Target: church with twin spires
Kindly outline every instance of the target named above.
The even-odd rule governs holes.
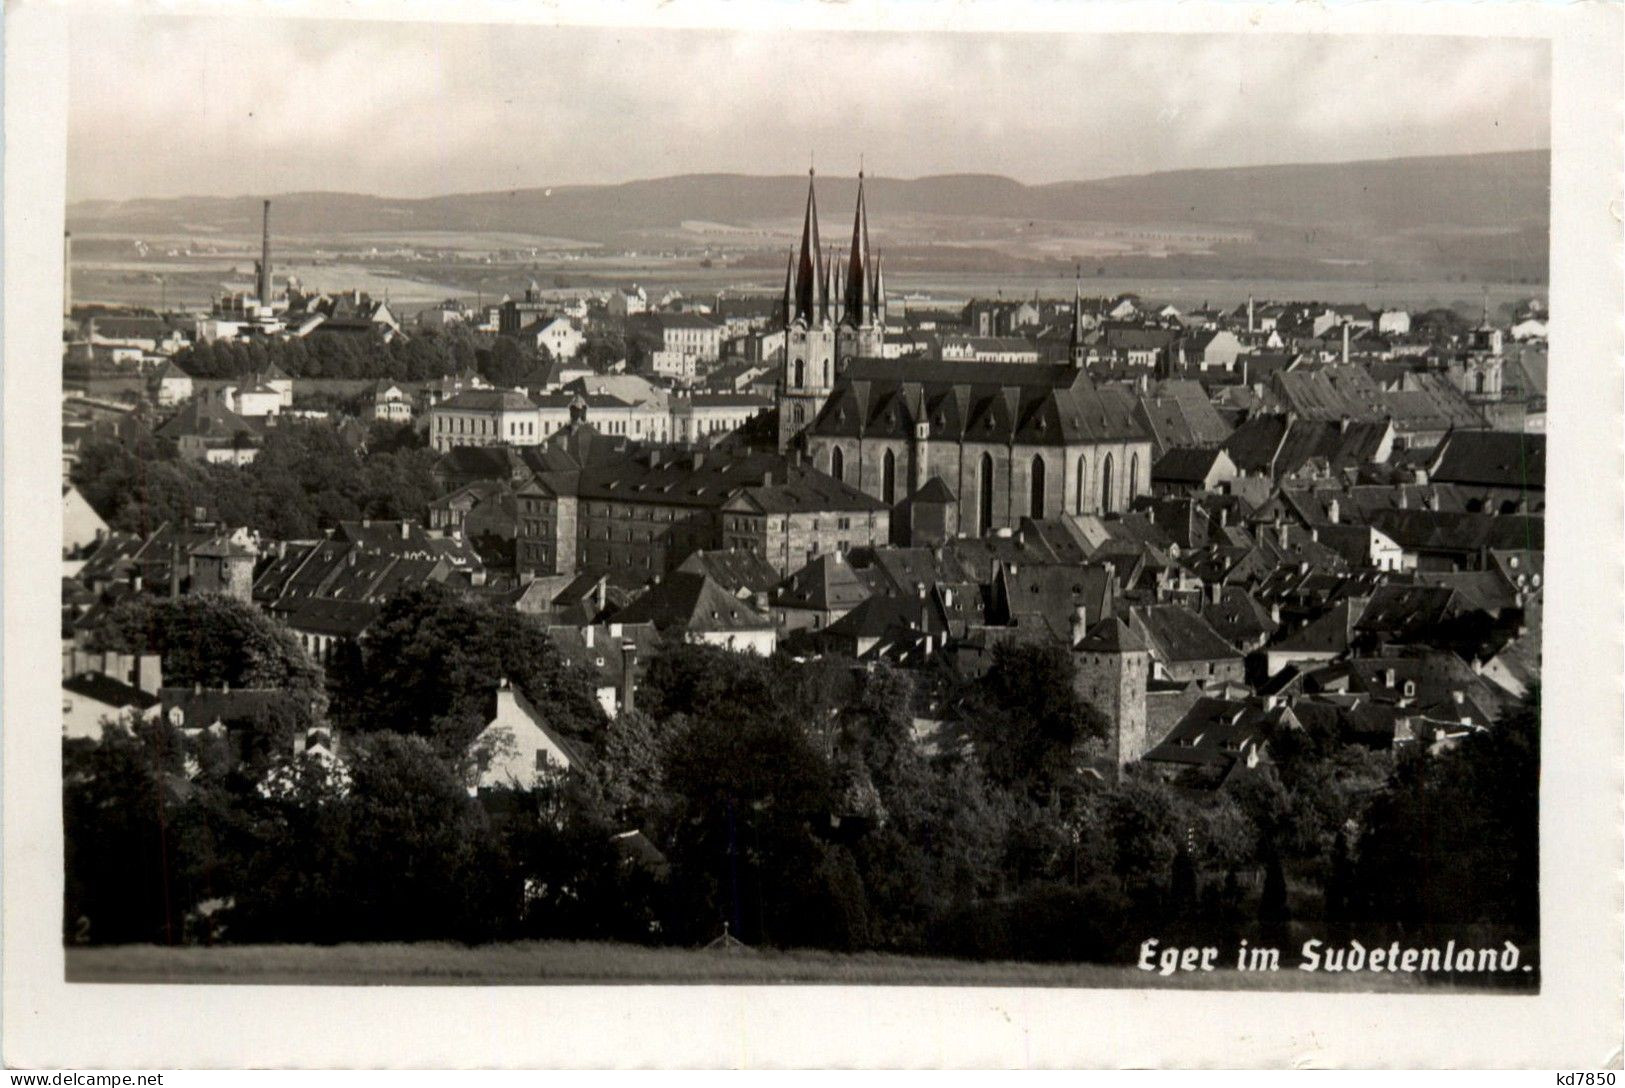
[[[821,470],[893,507],[894,537],[918,537],[927,522],[930,536],[976,536],[1019,525],[1021,519],[1124,512],[1151,487],[1151,437],[1136,417],[1134,398],[1125,385],[1095,385],[1084,368],[1080,305],[1075,305],[1072,349],[1067,362],[1036,364],[883,357],[886,309],[882,264],[870,245],[863,176],[860,170],[851,246],[844,256],[823,255],[811,171],[800,241],[788,260],[782,314],[786,339],[778,397],[778,446],[799,449]],[[916,506],[930,505],[925,518]]]
[[[857,197],[850,248],[845,255],[822,253],[813,174],[809,169],[809,184],[799,249],[792,249],[787,265],[783,302],[785,348],[780,387],[778,445],[784,451],[816,416],[848,360],[882,356],[885,321],[884,281],[879,258],[871,252],[865,202],[863,172],[859,171]]]

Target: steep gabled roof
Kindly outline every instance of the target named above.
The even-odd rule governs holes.
[[[730,593],[707,575],[675,570],[612,617],[618,623],[652,623],[661,631],[680,630],[690,633],[766,629],[773,628],[772,620]]]

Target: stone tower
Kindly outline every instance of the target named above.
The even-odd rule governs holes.
[[[1108,616],[1083,633],[1076,630],[1082,626],[1080,618],[1074,625],[1075,632],[1072,649],[1075,665],[1075,685],[1079,696],[1097,709],[1108,722],[1107,757],[1111,769],[1118,770],[1143,756],[1150,746],[1147,735],[1146,688],[1149,671],[1149,648],[1143,638],[1119,618]]]
[[[191,592],[224,594],[246,603],[252,602],[253,573],[257,555],[254,549],[236,544],[228,538],[221,538],[204,543],[190,550],[188,562]]]
[[[822,255],[818,227],[813,172],[809,169],[809,187],[799,252],[793,252],[788,263],[783,304],[785,343],[778,402],[779,419],[778,448],[785,451],[820,410],[835,381],[836,335],[834,305],[831,298],[831,265]]]

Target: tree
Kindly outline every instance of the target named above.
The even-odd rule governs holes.
[[[1057,643],[1024,643],[1007,640],[995,645],[988,671],[971,684],[963,696],[961,714],[969,725],[971,737],[990,775],[999,784],[1036,793],[1051,791],[1076,776],[1075,749],[1082,741],[1105,736],[1107,726],[1098,713],[1078,696],[1073,680],[1073,665],[1067,648]]]
[[[352,727],[364,730],[384,730],[434,738],[443,754],[460,756],[487,721],[487,701],[505,678],[536,706],[546,708],[550,725],[579,738],[597,738],[606,721],[595,696],[596,676],[580,664],[567,665],[537,618],[463,596],[443,586],[432,583],[397,596],[384,605],[368,634],[356,690],[341,693],[341,714]]]
[[[604,732],[600,761],[595,773],[608,815],[623,826],[636,828],[645,826],[662,806],[664,789],[662,727],[646,714],[634,709],[626,709],[610,721]],[[678,719],[678,730],[686,723]]]
[[[184,936],[183,919],[193,900],[192,890],[183,878],[186,868],[177,854],[176,816],[184,803],[184,743],[179,733],[161,722],[132,731],[120,727],[108,729],[100,743],[68,742],[64,745],[64,765],[65,931],[69,941],[104,943],[145,942],[176,943]]]
[[[1359,842],[1353,894],[1363,900],[1355,909],[1365,918],[1413,925],[1483,923],[1501,926],[1528,937],[1537,930],[1539,911],[1539,796],[1540,708],[1538,687],[1490,730],[1462,738],[1455,746],[1434,756],[1427,754],[1425,737],[1396,765],[1387,787],[1371,807],[1365,833]]]
[[[721,719],[697,714],[669,744],[664,770],[674,809],[671,849],[674,889],[679,901],[679,926],[689,939],[711,939],[727,920],[736,935],[750,943],[792,945],[827,942],[827,920],[819,915],[825,854],[814,829],[827,823],[833,800],[831,769],[799,726],[762,701],[752,712]]]
[[[322,667],[309,657],[292,633],[253,606],[223,595],[201,594],[168,599],[132,595],[106,612],[88,633],[90,648],[125,653],[159,653],[166,685],[175,686],[230,687],[274,692],[270,710],[250,722],[257,742],[269,748],[283,748],[296,730],[321,722],[327,707]]]

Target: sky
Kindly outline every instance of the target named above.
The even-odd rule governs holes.
[[[70,21],[68,188],[70,200],[329,190],[406,197],[715,172],[786,175],[807,168],[851,175],[861,158],[871,174],[905,178],[947,173],[999,173],[1030,184],[1177,169],[1543,148],[1550,144],[1550,61],[1545,43],[1513,39],[1287,35],[880,34],[459,25],[253,18],[147,16],[103,11]]]

